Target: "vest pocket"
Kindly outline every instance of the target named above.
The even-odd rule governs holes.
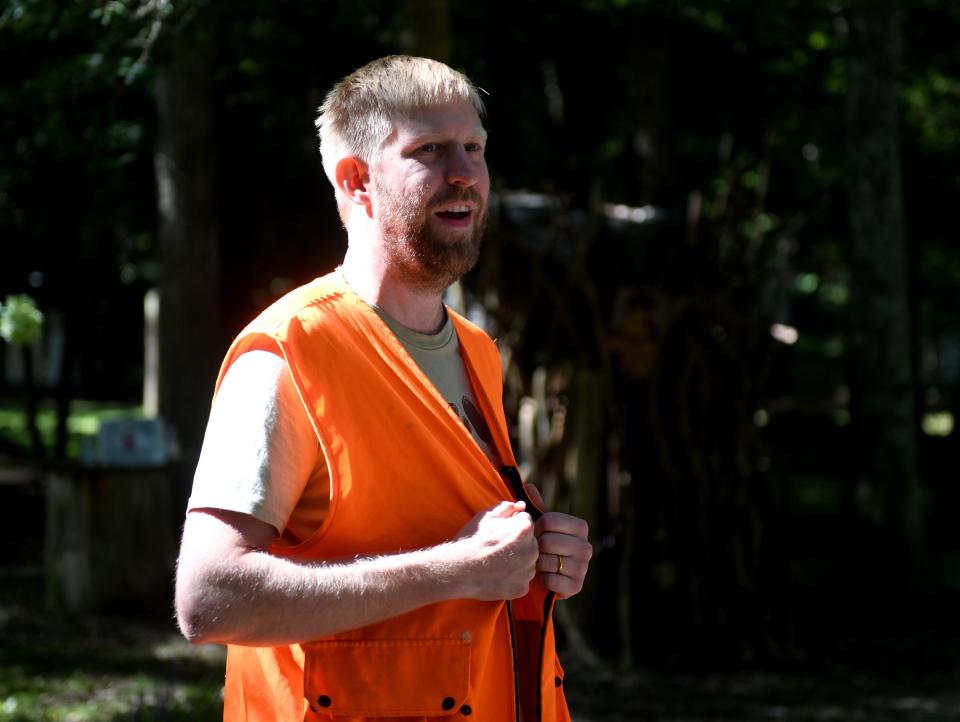
[[[313,712],[336,717],[358,716],[365,717],[441,716],[456,714],[467,701],[469,688],[470,660],[470,642],[460,639],[334,639],[305,644],[304,694]]]

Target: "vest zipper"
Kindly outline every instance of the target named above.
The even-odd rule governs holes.
[[[542,722],[542,704],[543,688],[542,681],[547,624],[551,623],[552,609],[555,593],[548,590],[544,600],[544,618],[541,630],[537,667],[537,695],[536,720],[531,722]],[[527,494],[517,467],[509,465],[503,465],[499,469],[502,478],[506,479],[516,498],[525,502],[527,506],[527,511],[535,522],[543,514],[531,501]],[[511,602],[507,600],[507,606],[511,632],[511,643],[513,647],[515,692],[517,700],[517,718],[519,722],[519,686],[516,655],[516,646],[513,634],[513,619]]]
[[[538,660],[538,687],[537,722],[541,722],[543,714],[542,710],[543,698],[543,684],[542,682],[547,625],[552,623],[552,614],[553,604],[556,594],[552,591],[548,591],[544,599],[544,622],[541,631]]]
[[[517,501],[524,501],[527,508],[526,510],[530,515],[533,521],[539,519],[542,513],[532,502],[529,497],[524,486],[517,467],[509,465],[504,465],[499,468],[499,472],[502,478],[505,478],[509,486],[513,492]]]
[[[521,722],[520,712],[519,689],[519,680],[517,664],[517,653],[516,642],[513,629],[514,622],[512,608],[512,601],[507,599],[506,605],[508,616],[508,624],[511,644],[512,658],[512,667],[514,684],[515,714],[515,722]]]

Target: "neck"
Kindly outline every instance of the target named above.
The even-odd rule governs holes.
[[[408,283],[384,262],[381,254],[377,253],[373,245],[368,243],[350,243],[341,268],[344,277],[354,291],[367,303],[378,306],[404,326],[418,332],[428,334],[436,333],[444,323],[442,295],[417,288]]]

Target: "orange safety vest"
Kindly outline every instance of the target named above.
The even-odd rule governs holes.
[[[448,309],[458,335],[467,374],[493,436],[493,444],[504,466],[494,467],[458,417],[374,311],[334,272],[284,296],[253,321],[229,348],[219,379],[239,355],[254,348],[281,352],[320,442],[330,475],[331,497],[326,520],[313,536],[295,547],[274,546],[270,552],[303,561],[333,560],[422,548],[450,540],[477,513],[505,499],[524,499],[535,517],[540,513],[525,496],[509,442],[502,404],[501,368],[496,347],[485,333]],[[552,615],[554,596],[534,580],[526,597],[509,602],[462,599],[429,605],[385,621],[325,638],[285,647],[228,647],[224,715],[228,722],[289,722],[295,720],[423,720],[443,717],[481,722],[569,722],[562,686],[563,673],[555,654]]]

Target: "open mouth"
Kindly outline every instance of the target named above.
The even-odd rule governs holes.
[[[464,206],[465,207],[457,207],[437,212],[436,215],[442,219],[453,220],[463,220],[468,218],[471,212],[470,209]]]

